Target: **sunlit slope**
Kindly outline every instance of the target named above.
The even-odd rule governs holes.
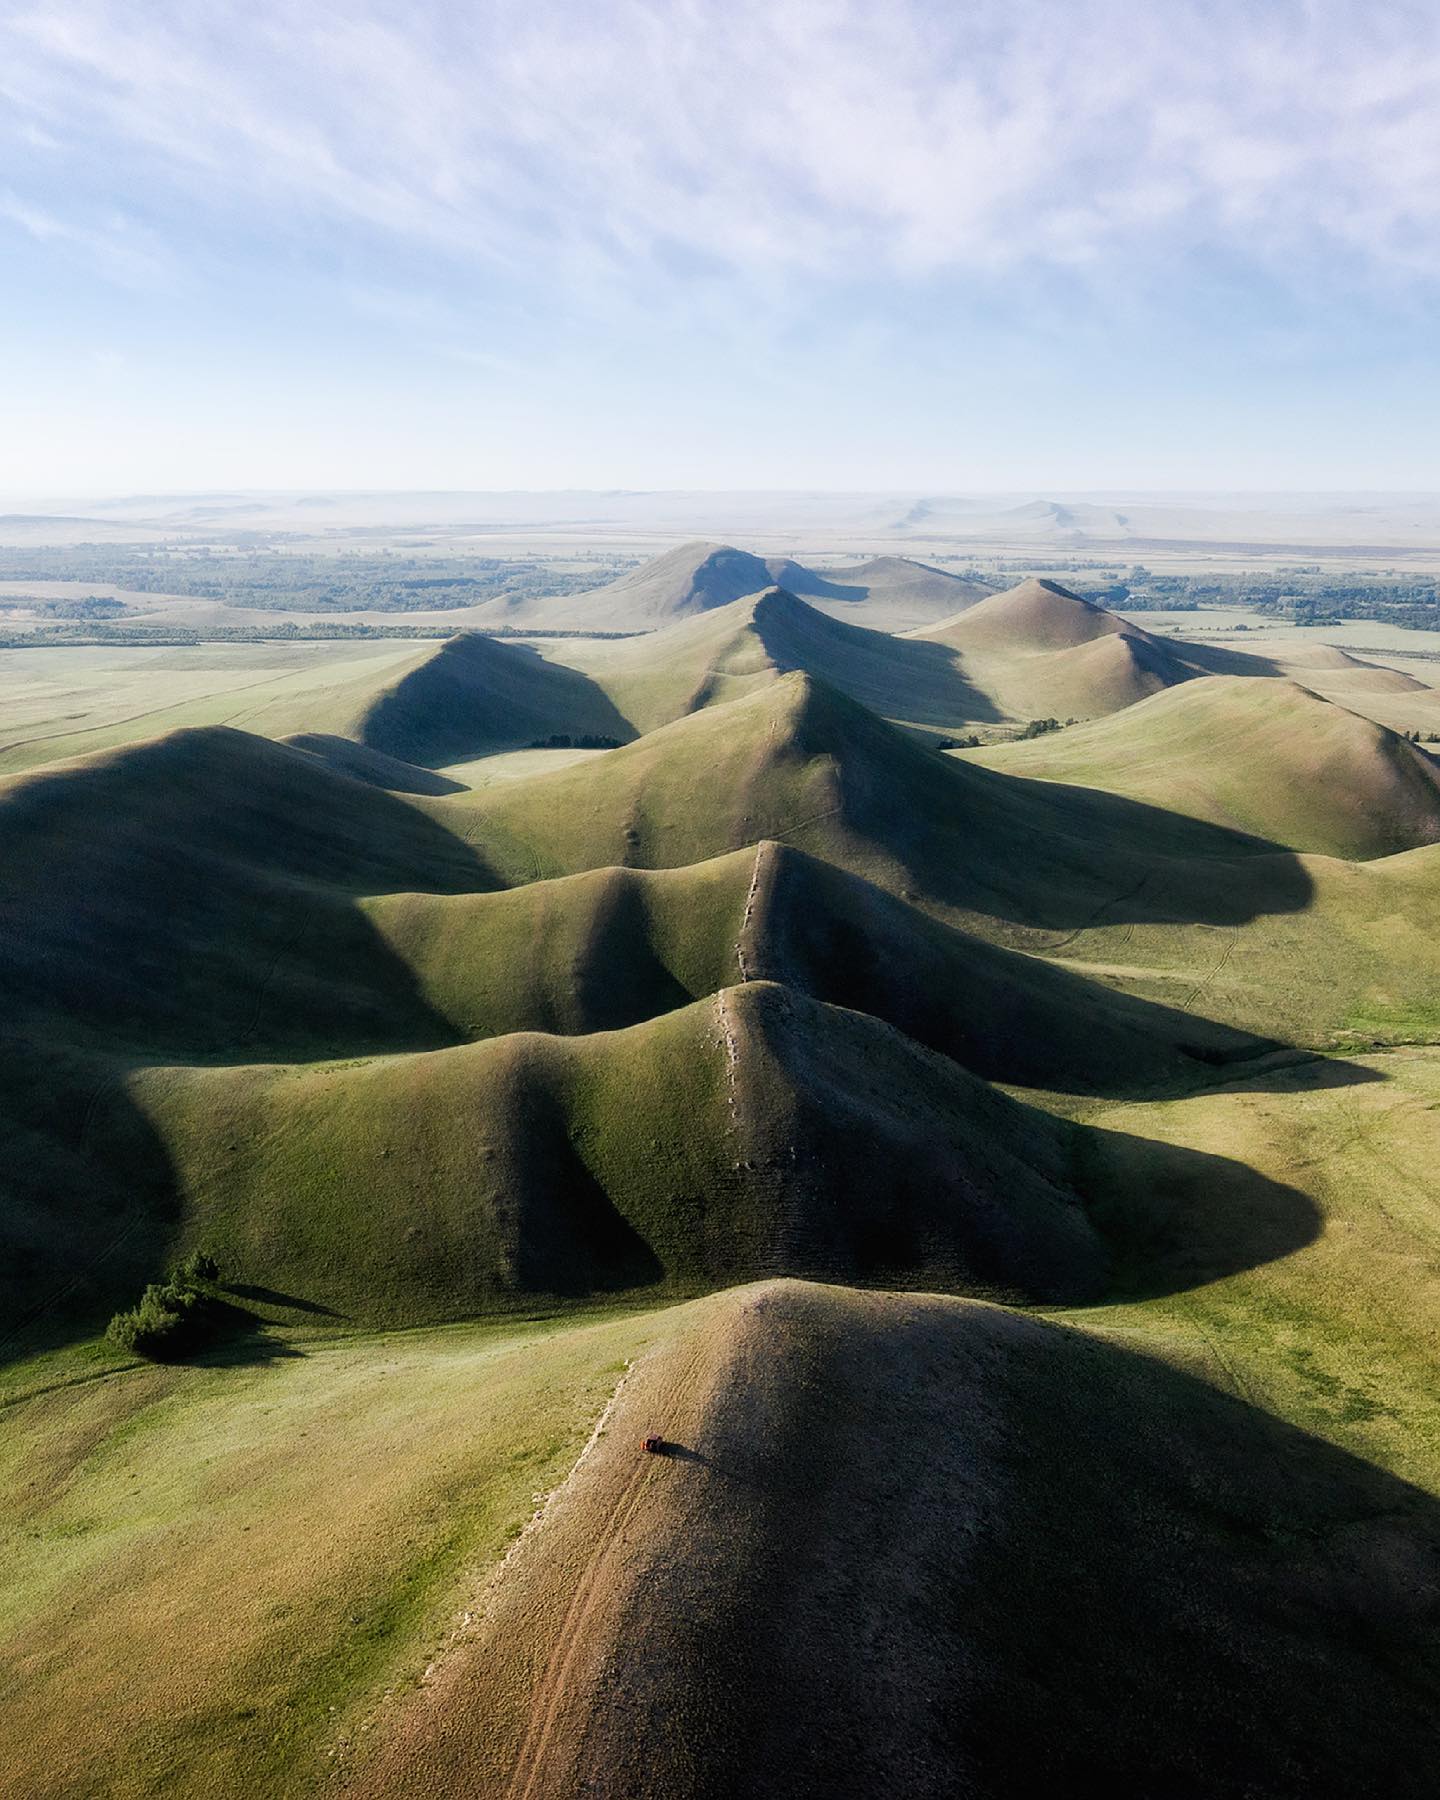
[[[1058,1297],[1094,1294],[1104,1282],[1105,1255],[1067,1181],[1063,1130],[871,1018],[803,999],[773,984],[752,983],[623,1032],[565,1039],[525,1033],[449,1050],[344,1065],[142,1070],[130,1083],[134,1103],[167,1151],[186,1201],[186,1229],[247,1280],[366,1321],[413,1320],[506,1306],[531,1295],[576,1296],[665,1284],[696,1287],[781,1271]]]
[[[822,680],[885,717],[940,728],[998,716],[962,675],[957,658],[944,648],[830,616],[784,588],[771,587],[642,638],[614,642],[561,640],[543,647],[546,657],[587,673],[637,731],[648,731],[705,707],[745,696],[786,672],[801,671]]]
[[[590,593],[496,601],[479,610],[477,616],[496,622],[542,628],[633,631],[650,631],[728,603],[769,584],[773,577],[763,559],[733,546],[697,540],[678,545]]]
[[[602,693],[579,672],[545,660],[529,647],[471,633],[423,648],[397,669],[385,670],[380,681],[361,676],[319,698],[271,702],[246,713],[244,727],[274,738],[309,732],[342,738],[409,763],[432,767],[502,748],[520,748],[555,734],[600,736],[623,741],[633,733]]]
[[[823,611],[883,630],[900,630],[948,616],[986,594],[986,587],[903,557],[887,556],[839,570],[812,569],[786,556],[763,558],[730,545],[695,540],[653,557],[606,586],[586,594],[496,601],[477,610],[476,616],[492,622],[551,629],[654,631],[718,608],[777,583],[808,598]]]
[[[710,1794],[750,1778],[764,1792],[869,1795],[904,1770],[913,1791],[1008,1796],[1043,1788],[1275,1795],[1429,1794],[1426,1723],[1437,1703],[1431,1620],[1440,1442],[1433,1370],[1440,1343],[1434,1182],[1440,1063],[1420,1052],[1311,1066],[1169,1104],[1108,1108],[1098,1142],[1126,1304],[1064,1330],[959,1301],[768,1284],[613,1323],[489,1324],[339,1341],[260,1339],[243,1360],[113,1373],[107,1352],[18,1370],[0,1455],[0,1642],[25,1679],[0,1685],[0,1785],[21,1793],[313,1792],[338,1766],[359,1794],[446,1791],[456,1770],[478,1791]],[[637,1359],[594,1449],[563,1482],[629,1358]],[[504,1548],[557,1481],[543,1519],[502,1567]],[[642,1458],[637,1439],[660,1431],[681,1454]],[[1309,1201],[1316,1223],[1297,1233],[1288,1217]]]
[[[534,1495],[563,1480],[624,1367],[655,1333],[645,1319],[594,1325],[480,1325],[379,1336],[253,1342],[246,1357],[212,1359],[205,1367],[130,1366],[103,1348],[13,1371],[6,1407],[0,1451],[0,1667],[0,1791],[44,1800],[91,1796],[291,1796],[325,1791],[334,1779],[336,1746],[394,1681],[409,1687],[535,1508]]]
[[[874,629],[900,632],[940,621],[986,597],[991,587],[907,557],[898,556],[881,556],[836,569],[808,568],[789,559],[767,559],[772,581],[805,599],[823,612]]]
[[[0,776],[145,739],[170,730],[199,726],[242,725],[251,714],[271,706],[303,719],[320,714],[336,687],[382,689],[418,651],[414,643],[260,643],[168,647],[74,648],[0,651]]]
[[[1382,665],[1348,653],[1336,646],[1281,642],[1268,645],[1279,672],[1318,694],[1400,733],[1417,731],[1427,736],[1440,730],[1440,689],[1401,669]],[[1434,675],[1434,662],[1412,664]]]
[[[769,841],[678,870],[604,869],[485,895],[391,895],[365,903],[364,911],[399,959],[415,973],[425,1003],[464,1037],[529,1029],[573,1033],[631,1024],[743,979],[772,979],[820,999],[874,1015],[987,1078],[1041,1088],[1112,1093],[1183,1084],[1209,1068],[1264,1053],[1266,1045],[1195,1016],[1131,1000],[1107,987],[946,925],[878,887],[785,844]]]
[[[462,1767],[471,1791],[536,1796],[826,1796],[1145,1792],[1238,1796],[1428,1791],[1427,1749],[1440,1669],[1415,1640],[1427,1607],[1413,1583],[1440,1555],[1440,1510],[1432,1498],[1166,1365],[1082,1335],[962,1301],[871,1295],[785,1283],[738,1291],[709,1303],[634,1366],[596,1446],[421,1688],[388,1704],[350,1748],[353,1790],[368,1797],[443,1791]],[[637,1439],[655,1430],[676,1447],[664,1458],[639,1455]]]
[[[1055,582],[1031,577],[914,636],[951,644],[962,651],[1043,654],[1072,649],[1105,636],[1127,637],[1160,650],[1167,648],[1158,638]]]
[[[1274,909],[1302,905],[1309,890],[1290,857],[1272,858],[1263,870],[1245,868],[1272,847],[1252,838],[1110,795],[1012,779],[923,747],[857,703],[803,673],[790,673],[739,700],[703,710],[582,765],[477,793],[415,802],[514,882],[614,864],[667,869],[704,860],[765,838],[784,841],[869,878],[957,922],[984,921],[1049,949],[1056,935],[1084,927],[1131,890],[1145,889],[1147,913],[1237,922],[1259,906]],[[1195,860],[1209,864],[1207,892],[1195,894]]]
[[[1224,1344],[1249,1394],[1269,1410],[1440,1492],[1440,1405],[1432,1375],[1440,1348],[1440,1270],[1434,1255],[1440,1204],[1433,1172],[1440,1154],[1440,1050],[1424,1046],[1274,1068],[1263,1082],[1236,1082],[1170,1101],[1105,1107],[1100,1145],[1109,1181],[1108,1198],[1097,1189],[1096,1211],[1117,1246],[1114,1322],[1125,1332],[1138,1324],[1182,1350]],[[1245,1179],[1175,1180],[1175,1152],[1224,1157]],[[1294,1231],[1297,1208],[1308,1208],[1317,1224],[1279,1258],[1257,1253],[1276,1232]]]
[[[1269,841],[1091,786],[1023,778],[924,749],[865,710],[803,675],[792,674],[738,701],[706,710],[583,765],[480,794],[418,802],[514,882],[618,863],[651,868],[681,867],[770,838],[860,875],[935,917],[1003,945],[1040,953],[1154,1002],[1268,1037],[1320,1046],[1370,1031],[1387,1038],[1440,1030],[1440,893],[1430,873],[1436,848],[1365,864],[1300,855]],[[1215,683],[1245,699],[1282,685],[1248,681]],[[1313,709],[1363,733],[1371,726],[1308,698]],[[1081,733],[1076,729],[1036,743],[1041,752]]]
[[[1158,696],[1113,718],[1027,742],[970,753],[974,760],[1013,774],[1104,789],[1171,811],[1262,836],[1295,849],[1357,859],[1378,857],[1440,839],[1440,775],[1432,758],[1395,734],[1290,682],[1213,676]]]
[[[1101,717],[1120,710],[1154,693],[1192,678],[1198,668],[1185,657],[1187,647],[1164,641],[1054,582],[1033,578],[907,637],[949,651],[973,687],[989,697],[998,717]]]

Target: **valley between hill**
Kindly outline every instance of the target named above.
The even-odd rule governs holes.
[[[1355,709],[1395,686],[1353,659],[1302,664],[1156,636],[1045,580],[990,596],[898,557],[829,574],[696,544],[612,582],[593,618],[648,620],[642,637],[293,647],[245,670],[228,654],[144,651],[85,691],[97,652],[41,651],[0,743],[0,975],[5,987],[0,1184],[0,1789],[46,1800],[83,1795],[863,1796],[1429,1794],[1440,1675],[1440,1405],[1434,1395],[1440,1226],[1440,777],[1427,750]],[[137,1359],[102,1333],[171,1263],[202,1250],[219,1264],[211,1339],[170,1360]]]

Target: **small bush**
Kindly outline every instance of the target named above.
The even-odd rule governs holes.
[[[213,1257],[197,1249],[172,1271],[165,1282],[148,1285],[137,1306],[115,1314],[107,1328],[107,1338],[121,1348],[157,1361],[177,1356],[201,1342],[214,1328],[218,1314],[215,1302],[196,1284],[217,1282],[220,1268]]]
[[[1061,721],[1054,718],[1030,720],[1018,735],[1021,740],[1032,739],[1062,729]]]
[[[583,734],[572,738],[571,734],[557,733],[545,738],[538,738],[532,741],[528,748],[535,749],[573,748],[590,749],[611,749],[620,747],[620,740],[607,736],[595,734]]]
[[[197,1249],[171,1270],[170,1280],[175,1283],[192,1285],[201,1282],[213,1284],[219,1281],[219,1266],[215,1258],[201,1249]]]

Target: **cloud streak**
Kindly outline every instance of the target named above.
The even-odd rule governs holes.
[[[197,0],[137,8],[95,0],[49,0],[0,12],[0,89],[16,131],[52,138],[138,195],[157,229],[179,238],[198,204],[269,235],[356,230],[467,260],[622,285],[728,278],[855,282],[1009,278],[1030,269],[1081,274],[1107,264],[1150,270],[1195,255],[1240,259],[1304,279],[1333,260],[1382,282],[1440,278],[1440,15],[1430,6],[1180,0],[1150,9],[1097,0],[874,6],[853,0],[615,0],[599,8],[573,0],[326,7]],[[11,221],[41,216],[74,235],[40,169],[34,195],[9,174]]]

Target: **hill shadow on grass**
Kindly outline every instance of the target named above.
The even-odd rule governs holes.
[[[967,725],[1003,723],[1010,718],[967,675],[956,651],[941,643],[896,636],[823,615],[797,623],[789,617],[773,628],[757,613],[756,631],[780,672],[801,671],[819,679],[882,717],[900,718],[911,724],[954,729]]]
[[[625,743],[636,735],[633,728],[593,678],[560,662],[546,659],[531,645],[469,633],[446,642],[375,699],[359,724],[359,741],[367,748],[427,769],[468,760],[485,751],[519,747],[554,734],[601,736]]]
[[[1282,845],[1095,789],[1051,784],[963,764],[964,783],[927,794],[925,806],[892,809],[883,842],[906,860],[921,896],[949,908],[984,913],[1029,930],[1073,935],[1097,925],[1164,924],[1239,926],[1265,914],[1302,912],[1313,899],[1314,884],[1300,857]]]
[[[1058,1092],[1128,1097],[1183,1091],[1219,1078],[1237,1079],[1289,1046],[1112,988],[1101,981],[1043,958],[1007,949],[943,921],[863,878],[789,846],[771,843],[764,848],[746,962],[751,974],[773,978],[826,1001],[875,1016],[988,1080]]]
[[[440,773],[366,747],[349,738],[327,733],[296,733],[282,740],[288,745],[313,756],[343,775],[389,792],[435,797],[464,792],[464,785]]]
[[[1086,1126],[1079,1128],[1074,1177],[1092,1222],[1108,1245],[1114,1258],[1106,1303],[1156,1298],[1192,1289],[1286,1257],[1317,1240],[1324,1220],[1311,1198],[1299,1190],[1276,1181],[1235,1159]]]
[[[493,890],[503,884],[473,848],[405,799],[332,771],[312,755],[221,727],[183,732],[8,784],[0,795],[0,852],[7,874],[0,919],[0,971],[13,1025],[150,1057],[251,1059],[437,1046],[456,1041],[454,1029],[425,1001],[415,976],[381,937],[358,905],[363,896],[406,891],[461,893]]]
[[[980,1533],[971,1569],[940,1606],[980,1677],[943,1721],[978,1776],[976,1791],[1001,1800],[1038,1793],[1163,1795],[1176,1800],[1292,1800],[1292,1796],[1425,1796],[1434,1791],[1435,1712],[1440,1702],[1440,1508],[1433,1497],[1314,1436],[1156,1361],[1048,1328],[1007,1361],[997,1385],[1010,1430],[1004,1499]]]
[[[0,1360],[52,1347],[86,1330],[101,1331],[113,1312],[135,1303],[148,1282],[159,1279],[179,1229],[181,1205],[174,1167],[161,1138],[129,1098],[117,1066],[63,1049],[7,1038],[0,1042],[0,1132],[5,1152],[0,1161]]]
[[[540,1768],[555,1790],[842,1800],[899,1792],[916,1800],[1121,1796],[1147,1800],[1350,1800],[1361,1794],[1428,1800],[1434,1788],[1434,1721],[1440,1702],[1440,1507],[1432,1496],[1227,1394],[1216,1385],[1090,1335],[990,1308],[780,1284],[734,1297],[728,1336],[710,1346],[717,1372],[699,1413],[679,1383],[650,1391],[634,1425],[681,1440],[667,1458],[624,1452],[645,1466],[618,1494],[644,1489],[624,1551],[605,1560],[594,1651],[577,1672]],[[413,1721],[429,1765],[518,1700],[490,1685],[506,1663],[486,1644],[461,1693]],[[502,1632],[533,1630],[534,1613],[502,1598]],[[569,1548],[560,1519],[548,1540],[557,1556]],[[366,1792],[402,1790],[403,1774]]]

